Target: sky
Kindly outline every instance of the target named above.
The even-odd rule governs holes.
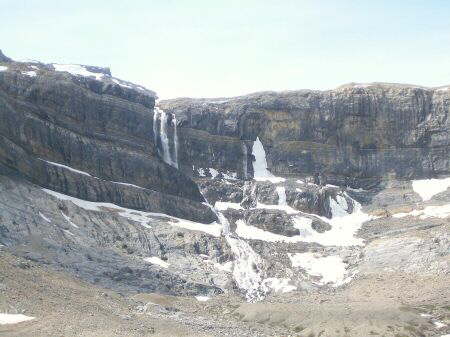
[[[393,82],[432,86],[450,85],[450,0],[200,0],[84,0],[70,1],[48,0],[0,0],[0,47],[6,55],[14,59],[30,58],[44,62],[85,64],[110,67],[113,76],[137,83],[155,91],[161,99],[180,97],[227,97],[268,90],[332,89],[349,82]]]

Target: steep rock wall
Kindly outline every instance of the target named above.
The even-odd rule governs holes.
[[[181,172],[163,162],[153,141],[153,111],[156,94],[139,86],[113,78],[108,69],[86,66],[73,66],[78,71],[86,72],[87,76],[56,70],[58,65],[15,62],[2,57],[0,64],[3,68],[0,74],[0,173],[12,169],[20,173],[30,181],[44,187],[73,196],[92,201],[111,202],[126,207],[164,213],[197,221],[210,222],[216,219],[214,213],[206,206],[196,184]]]
[[[353,176],[361,183],[371,184],[390,177],[402,179],[450,174],[450,91],[448,87],[430,89],[407,85],[376,83],[369,85],[350,84],[331,91],[316,91],[306,90],[276,93],[265,92],[227,99],[191,99],[183,98],[159,102],[161,108],[176,115],[179,122],[180,153],[186,171],[208,162],[217,169],[234,171],[243,175],[245,162],[242,144],[247,144],[248,167],[251,171],[251,143],[259,136],[266,150],[269,168],[274,174],[286,176],[309,176],[318,171],[328,175],[331,180],[341,183]]]

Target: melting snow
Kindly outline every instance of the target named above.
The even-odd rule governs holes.
[[[120,80],[115,78],[112,78],[112,81],[117,84],[123,87],[128,88],[132,88],[132,86],[131,86],[127,84],[126,84]]]
[[[108,208],[120,211],[117,214],[121,216],[140,223],[147,228],[151,228],[147,223],[151,220],[147,217],[151,215],[157,216],[161,216],[163,214],[145,212],[139,211],[132,209],[124,208],[111,203],[101,202],[93,202],[80,199],[73,197],[47,189],[43,189],[43,191],[61,200],[65,200],[73,202],[77,206],[87,210],[94,211],[105,211],[101,208]]]
[[[450,187],[450,177],[442,179],[434,179],[416,180],[412,181],[412,186],[414,191],[420,195],[423,201],[430,200],[433,196],[446,190]]]
[[[283,293],[290,292],[297,289],[297,287],[292,285],[289,285],[290,279],[284,278],[267,278],[263,280],[263,285],[268,287],[268,288],[272,289],[276,292],[281,292]]]
[[[40,160],[48,163],[52,165],[60,167],[71,171],[76,173],[92,177],[89,173],[75,169],[72,168],[68,166],[53,162],[41,159],[42,158],[37,158]]]
[[[217,171],[217,170],[213,168],[209,168],[209,171],[212,177],[215,178],[218,174],[219,176],[219,171]]]
[[[44,220],[49,223],[52,221],[46,217],[39,211],[39,213],[38,213],[40,217]]]
[[[48,163],[52,165],[56,166],[72,171],[72,172],[88,176],[99,180],[103,180],[97,177],[93,176],[86,172],[80,170],[74,169],[68,166],[53,162],[45,160],[38,158],[40,160]],[[133,187],[141,189],[147,189],[145,188],[134,184],[128,183],[120,182],[104,180],[104,181],[106,181],[116,184]]]
[[[9,68],[5,66],[0,66],[0,72],[5,71]]]
[[[77,225],[72,222],[70,217],[69,217],[61,211],[61,213],[64,218],[69,224],[75,228],[80,228]]]
[[[278,195],[278,205],[282,206],[286,206],[287,205],[286,200],[286,196],[285,187],[283,186],[277,186],[276,188],[276,192]]]
[[[205,172],[203,168],[200,168],[197,170],[200,177],[206,177],[206,176]]]
[[[293,218],[295,228],[299,229],[300,235],[289,237],[273,233],[248,225],[242,220],[236,221],[237,228],[236,232],[240,237],[248,239],[261,240],[272,242],[314,242],[326,246],[350,246],[363,244],[363,239],[354,237],[356,233],[364,222],[368,221],[375,218],[362,212],[361,206],[358,202],[354,201],[354,208],[353,213],[349,214],[345,211],[347,204],[343,202],[344,197],[337,202],[331,203],[332,207],[333,218],[330,219],[312,214],[308,214],[331,225],[332,229],[323,233],[319,233],[311,228],[311,219],[298,215]],[[265,208],[286,207],[290,206],[280,206],[264,205]],[[297,215],[302,213],[292,209]],[[261,209],[261,203],[257,206]]]
[[[80,76],[90,77],[94,77],[97,79],[95,80],[100,80],[106,75],[102,73],[96,73],[88,71],[84,66],[72,64],[53,64],[55,71],[62,72],[67,72],[73,75]]]
[[[219,270],[231,273],[233,269],[233,262],[231,261],[229,261],[223,264],[218,263],[214,263],[214,267]]]
[[[30,77],[34,77],[38,75],[37,74],[35,71],[23,71],[22,74]]]
[[[351,279],[351,277],[346,277],[346,265],[339,256],[329,256],[323,257],[313,253],[306,253],[288,254],[293,268],[300,267],[306,270],[309,275],[322,277],[317,283],[323,285],[330,283],[335,287],[348,283]]]
[[[105,211],[103,208],[113,209],[119,211],[117,214],[128,219],[139,223],[146,228],[153,228],[148,223],[153,219],[163,217],[169,219],[168,223],[173,226],[184,228],[189,230],[205,232],[210,235],[217,237],[221,235],[223,228],[222,224],[215,222],[207,224],[198,223],[183,219],[178,218],[161,213],[147,212],[126,208],[111,203],[101,202],[93,202],[80,199],[47,189],[41,189],[45,192],[61,200],[65,200],[73,202],[76,205],[84,209],[92,211]]]
[[[433,323],[436,327],[437,329],[441,329],[447,326],[445,323],[438,321],[434,321]]]
[[[218,211],[222,211],[228,209],[230,209],[243,210],[242,206],[238,203],[227,202],[217,201],[215,204],[214,208],[218,210]]]
[[[262,299],[267,291],[267,287],[264,287],[261,269],[263,262],[262,258],[255,252],[253,250],[247,242],[230,236],[226,236],[226,239],[235,257],[233,268],[233,277],[238,287],[246,292],[246,299],[249,301],[257,301]]]
[[[285,179],[280,177],[275,177],[267,168],[266,154],[263,145],[258,136],[256,140],[253,144],[252,153],[255,158],[253,163],[254,179],[258,181],[270,181],[273,183],[285,182]]]
[[[426,207],[422,210],[414,210],[408,213],[398,213],[393,215],[393,217],[397,218],[401,218],[409,216],[417,216],[421,218],[421,219],[425,219],[431,217],[445,218],[450,216],[450,204],[445,204],[447,205],[437,206],[428,206]]]
[[[7,324],[14,324],[34,319],[34,317],[27,316],[22,314],[16,314],[0,313],[0,324],[4,325]]]
[[[144,258],[144,261],[149,263],[158,265],[163,268],[167,268],[171,265],[170,264],[164,261],[158,257],[154,256],[152,257],[150,257]]]
[[[223,230],[223,226],[221,224],[214,222],[210,224],[203,224],[183,219],[177,219],[179,220],[175,222],[171,222],[171,225],[187,229],[189,230],[198,231],[204,232],[212,236],[217,237],[221,236],[222,230]]]

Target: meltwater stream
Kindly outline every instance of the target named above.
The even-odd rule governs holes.
[[[154,109],[153,123],[153,127],[154,141],[157,147],[158,139],[159,139],[161,143],[162,153],[162,157],[165,162],[173,167],[178,168],[178,142],[177,127],[177,123],[175,115],[171,115],[171,119],[174,130],[173,143],[173,150],[171,150],[171,146],[170,141],[167,130],[168,125],[169,115],[163,110],[156,107]],[[159,122],[159,134],[158,131],[158,120]]]

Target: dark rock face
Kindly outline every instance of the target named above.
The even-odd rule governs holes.
[[[11,62],[11,59],[5,56],[1,50],[0,51],[0,62],[4,62],[6,63]]]
[[[217,217],[208,207],[202,204],[204,200],[195,183],[179,171],[163,162],[157,151],[152,133],[155,92],[112,78],[109,69],[85,66],[84,69],[95,75],[91,77],[73,75],[67,72],[55,71],[55,65],[34,64],[2,61],[8,69],[0,72],[0,167],[0,174],[7,168],[14,169],[35,184],[66,194],[91,201],[110,202],[126,207],[154,212],[160,212],[206,223],[214,221]],[[55,165],[48,162],[64,165],[70,168]]]
[[[200,179],[196,181],[202,193],[206,200],[213,206],[217,201],[223,201],[236,203],[240,203],[243,198],[243,182],[239,180],[233,181],[233,183],[228,182],[222,179]]]
[[[168,112],[176,114],[180,129],[180,155],[183,159],[183,168],[187,168],[199,161],[206,162],[218,169],[238,172],[240,176],[244,175],[246,158],[251,171],[251,143],[259,136],[265,147],[269,169],[273,174],[285,176],[310,176],[319,171],[327,176],[329,182],[334,184],[371,187],[382,179],[396,178],[405,179],[450,174],[450,121],[448,117],[450,108],[450,90],[446,88],[429,89],[406,85],[374,84],[366,86],[348,85],[329,91],[313,91],[307,90],[277,93],[266,92],[228,99],[175,99],[160,102],[160,107]]]
[[[277,234],[288,236],[293,236],[301,234],[298,229],[294,228],[291,217],[290,217],[283,211],[274,210],[256,209],[258,210],[245,211],[245,220],[247,225],[251,225],[258,228]]]

